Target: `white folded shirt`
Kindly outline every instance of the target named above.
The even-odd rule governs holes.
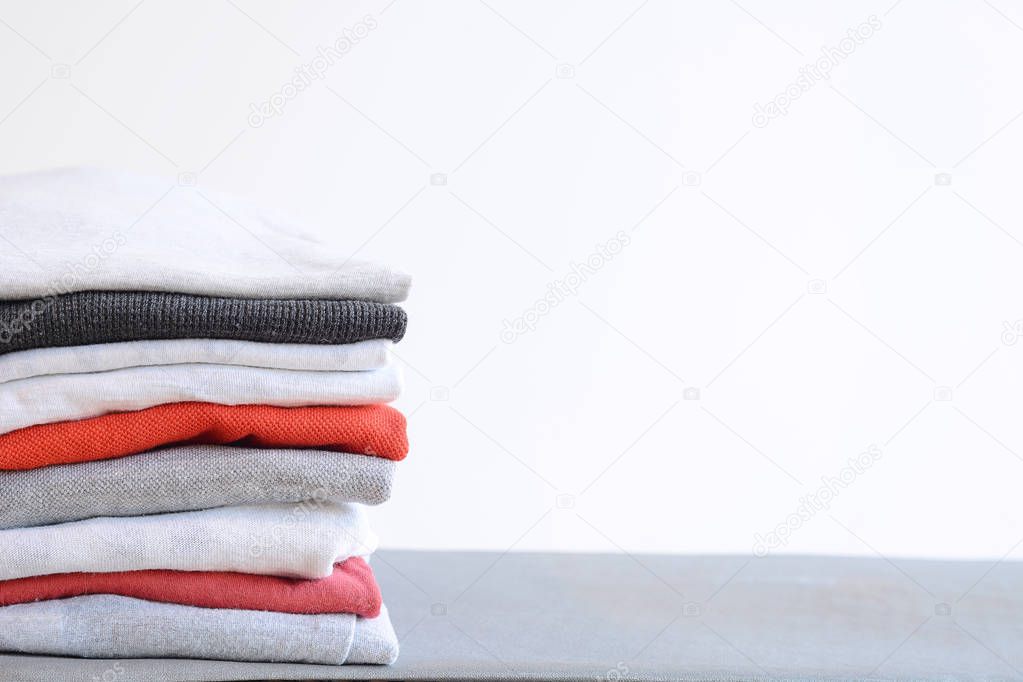
[[[402,384],[400,368],[393,364],[380,369],[360,372],[334,372],[283,370],[210,364],[183,364],[165,366],[135,367],[105,372],[43,376],[0,384],[0,434],[35,425],[90,418],[113,412],[134,411],[169,403],[195,401],[232,405],[261,404],[285,407],[323,405],[354,405],[390,402],[400,395]]]
[[[247,505],[206,510],[135,517],[106,517],[47,526],[0,530],[0,580],[73,572],[113,572],[146,570],[225,571],[303,578],[323,578],[333,574],[334,564],[353,556],[367,556],[377,549],[377,538],[369,528],[360,505],[317,499],[295,504]]]
[[[362,371],[382,368],[390,362],[389,353],[393,343],[386,339],[376,339],[341,345],[284,344],[212,339],[174,339],[170,340],[147,340],[79,346],[42,348],[0,355],[0,384],[38,376],[100,372],[132,367],[159,366],[198,363],[257,367],[275,369],[318,371]]]
[[[406,299],[411,279],[400,271],[350,258],[363,237],[355,234],[343,244],[331,244],[296,225],[238,199],[195,187],[179,186],[176,178],[158,178],[92,168],[77,168],[0,177],[0,300],[30,299],[79,291],[157,291],[244,298],[312,298],[357,299],[391,303]]]

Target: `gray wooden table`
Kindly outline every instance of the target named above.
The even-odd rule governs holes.
[[[1023,680],[1023,562],[938,562],[906,560],[787,557],[679,557],[657,556],[383,552],[372,559],[403,645],[401,659],[391,668],[256,664],[169,660],[84,661],[42,657],[0,656],[0,679],[62,681],[311,679],[722,680]]]

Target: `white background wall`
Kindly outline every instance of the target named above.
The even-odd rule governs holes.
[[[336,243],[341,260],[352,253],[396,263],[415,274],[410,335],[397,351],[407,366],[406,410],[414,445],[392,502],[373,513],[385,545],[398,547],[745,553],[798,508],[803,495],[832,495],[830,506],[794,519],[785,552],[1023,558],[1023,428],[1021,396],[1023,293],[1023,120],[1023,6],[1011,0],[836,2],[512,2],[505,0],[318,2],[128,0],[94,3],[0,1],[0,171],[9,172],[85,163],[156,173],[280,205]],[[346,30],[368,21],[375,27],[319,79],[257,128],[250,125],[250,105],[266,101]],[[500,332],[621,230],[630,242],[509,344]],[[754,126],[754,105],[765,105],[873,14],[876,28],[777,117]],[[841,483],[824,483],[871,447],[876,456]]]

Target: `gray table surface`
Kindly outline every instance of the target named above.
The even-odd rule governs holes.
[[[1023,680],[1023,562],[940,562],[873,558],[729,557],[388,552],[380,553],[372,560],[402,643],[402,657],[393,667],[286,665],[170,660],[84,661],[46,657],[0,656],[0,679],[62,681],[321,679],[471,680],[476,679],[575,680],[955,680],[986,681]]]

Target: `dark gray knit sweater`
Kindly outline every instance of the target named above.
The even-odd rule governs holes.
[[[297,300],[221,298],[157,292],[80,292],[27,301],[0,301],[0,354],[36,348],[145,340],[197,338],[240,340],[277,343],[340,344],[383,338],[399,341],[404,335],[407,319],[404,310],[395,305],[349,300]]]

